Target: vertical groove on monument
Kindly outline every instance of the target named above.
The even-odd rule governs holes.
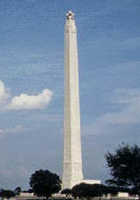
[[[65,73],[64,84],[65,88],[64,101],[64,154],[63,173],[63,177],[62,181],[63,185],[63,189],[66,188],[71,188],[76,184],[81,182],[83,178],[82,167],[81,145],[80,126],[80,116],[79,93],[79,81],[78,62],[77,39],[77,35],[74,17],[73,13],[69,11],[67,14],[67,17],[65,27],[65,53],[64,57]]]

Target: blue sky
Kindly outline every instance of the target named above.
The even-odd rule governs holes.
[[[29,188],[29,178],[34,171],[38,169],[48,169],[62,175],[63,130],[63,102],[64,93],[63,89],[64,75],[63,53],[64,49],[64,31],[65,15],[68,10],[72,10],[75,14],[78,33],[80,88],[81,127],[83,158],[83,168],[85,178],[92,178],[104,180],[108,178],[109,172],[106,167],[104,156],[106,152],[115,150],[122,142],[130,144],[136,144],[140,145],[140,58],[139,54],[140,50],[140,0],[73,0],[69,1],[65,0],[1,0],[0,3],[0,99],[0,155],[1,159],[0,166],[0,188],[4,187],[13,189],[17,186],[24,188]]]

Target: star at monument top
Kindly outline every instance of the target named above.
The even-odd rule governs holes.
[[[68,11],[66,15],[67,19],[74,19],[74,13],[72,11]]]

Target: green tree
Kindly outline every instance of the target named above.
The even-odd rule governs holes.
[[[110,153],[110,152],[105,155],[106,160],[109,168],[110,168],[110,173],[112,177],[113,178],[106,181],[106,182],[111,185],[119,186],[120,187],[131,188],[136,191],[138,193],[140,186],[140,147],[139,147],[136,145],[132,146],[126,145],[121,145],[114,153]]]
[[[80,198],[84,197],[88,198],[93,197],[99,197],[103,195],[103,194],[107,194],[108,190],[106,186],[101,184],[92,184],[80,183],[82,184],[75,185],[72,189],[72,194],[74,197],[78,197]]]
[[[78,184],[74,186],[73,186],[72,190],[72,194],[74,198],[79,197],[79,198],[83,197],[87,197],[87,193],[89,192],[87,192],[89,189],[88,184],[83,183],[79,183],[81,184]]]
[[[21,191],[21,187],[16,187],[14,191],[16,195],[19,195]]]
[[[62,189],[61,194],[65,194],[67,198],[68,197],[71,196],[72,192],[72,190],[68,188],[67,188],[63,190]]]
[[[55,174],[47,170],[37,170],[39,171],[34,171],[36,172],[32,174],[30,178],[30,185],[34,193],[38,196],[45,196],[47,200],[52,194],[59,192],[59,191],[61,188],[61,182],[58,175]]]
[[[0,196],[2,199],[5,198],[9,199],[10,198],[15,196],[15,193],[11,190],[6,190],[2,189],[0,192]]]

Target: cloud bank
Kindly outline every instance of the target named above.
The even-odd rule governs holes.
[[[6,88],[5,87],[3,82],[1,80],[0,82],[0,107],[3,108],[3,103],[4,105],[4,109],[7,110],[29,110],[38,109],[42,109],[48,105],[52,98],[53,93],[52,92],[51,90],[47,89],[45,89],[40,93],[36,95],[29,95],[25,93],[18,95],[20,96],[10,97],[12,96],[8,93]]]
[[[0,80],[0,104],[4,104],[2,103],[6,102],[7,98],[8,100],[9,95],[8,91],[5,87],[4,83]]]
[[[116,98],[113,98],[113,102],[119,106],[120,107],[120,111],[113,113],[109,113],[104,116],[104,119],[109,122],[113,124],[135,124],[140,123],[140,89],[122,89],[120,90],[116,90]]]
[[[139,87],[138,89],[134,88],[136,89],[117,89],[112,97],[110,102],[109,102],[111,106],[113,105],[116,111],[109,111],[106,113],[105,113],[98,117],[94,123],[86,129],[91,135],[92,133],[95,135],[101,134],[105,134],[109,132],[116,132],[116,128],[119,127],[123,127],[123,128],[131,125],[135,125],[140,123],[140,91]]]

